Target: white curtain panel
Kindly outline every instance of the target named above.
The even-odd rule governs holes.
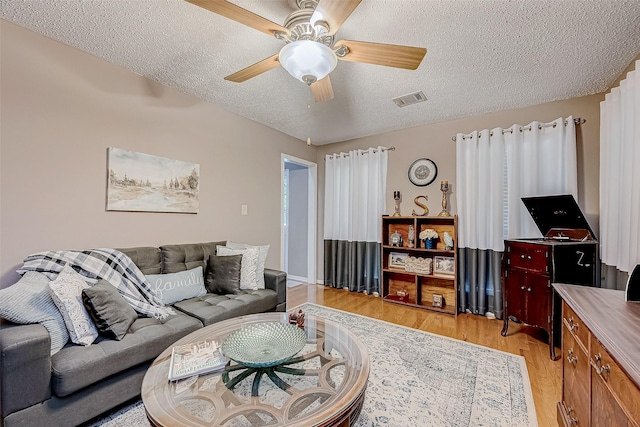
[[[562,194],[572,194],[577,202],[577,154],[574,118],[570,116],[565,120],[560,118],[550,123],[533,122],[527,126],[530,130],[520,130],[520,126],[512,126],[512,132],[505,134],[508,192],[508,238],[524,238],[541,237],[541,234],[521,200],[522,197]]]
[[[620,271],[631,272],[636,264],[640,263],[640,61],[636,61],[636,70],[629,73],[617,88],[613,88],[601,103],[600,134],[600,239],[601,259],[604,264],[617,267]]]
[[[354,242],[374,242],[381,243],[381,217],[386,211],[386,183],[388,152],[385,147],[379,147],[366,150],[355,150],[345,153],[330,155],[325,156],[325,196],[324,239]]]
[[[490,130],[475,131],[470,135],[458,134],[456,138],[456,189],[459,220],[459,247],[504,252],[504,237],[516,238],[539,237],[540,233],[521,200],[522,197],[572,193],[577,201],[577,171],[575,125],[572,116],[566,119],[560,118],[550,123],[533,122],[526,126],[514,125],[508,129],[497,128]]]
[[[504,251],[503,232],[503,213],[504,185],[505,139],[501,128],[492,131],[484,130],[480,132],[474,131],[471,135],[464,138],[462,134],[458,134],[456,138],[456,198],[458,209],[458,246],[476,249],[487,249],[497,251]]]

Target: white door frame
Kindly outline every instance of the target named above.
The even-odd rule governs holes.
[[[287,162],[308,167],[308,234],[307,238],[308,246],[307,252],[308,256],[307,262],[308,282],[314,284],[316,283],[316,246],[317,224],[317,164],[306,160],[282,153],[281,156],[281,213],[280,217],[281,227],[281,249],[280,260],[281,258],[280,268],[284,270],[284,249],[285,245],[284,238],[284,226],[283,222],[284,214],[284,176],[285,164]]]

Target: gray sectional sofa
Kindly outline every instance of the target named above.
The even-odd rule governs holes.
[[[206,325],[237,316],[270,311],[284,311],[286,306],[286,273],[270,269],[264,269],[266,289],[246,291],[236,295],[208,294],[173,304],[176,314],[162,321],[146,317],[138,317],[120,342],[100,336],[95,343],[85,347],[69,343],[61,350],[50,357],[50,337],[46,329],[39,324],[21,325],[4,322],[0,328],[0,401],[2,424],[7,427],[20,426],[68,426],[81,424],[139,395],[143,377],[148,367],[161,352],[182,337]],[[188,244],[122,249],[145,274],[160,274],[178,272],[202,266],[205,272],[210,255],[215,254],[216,246],[226,242],[212,242],[197,244]]]

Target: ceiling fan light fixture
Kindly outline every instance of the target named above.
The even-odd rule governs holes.
[[[321,43],[310,40],[300,40],[285,45],[281,50],[278,58],[280,63],[293,77],[310,85],[311,84],[324,78],[336,67],[337,62],[337,58],[332,49]]]

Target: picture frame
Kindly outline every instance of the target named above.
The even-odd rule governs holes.
[[[398,269],[405,270],[405,263],[409,255],[408,253],[396,252],[390,252],[389,255],[388,267],[394,269]]]
[[[107,178],[106,211],[151,212],[186,213],[197,214],[199,210],[199,186],[200,164],[189,162],[115,148],[110,146],[107,151]]]
[[[451,276],[455,274],[455,258],[447,256],[435,256],[433,266],[433,274],[449,275]]]
[[[444,304],[444,298],[442,294],[433,294],[432,297],[432,305],[433,307],[442,308]]]

